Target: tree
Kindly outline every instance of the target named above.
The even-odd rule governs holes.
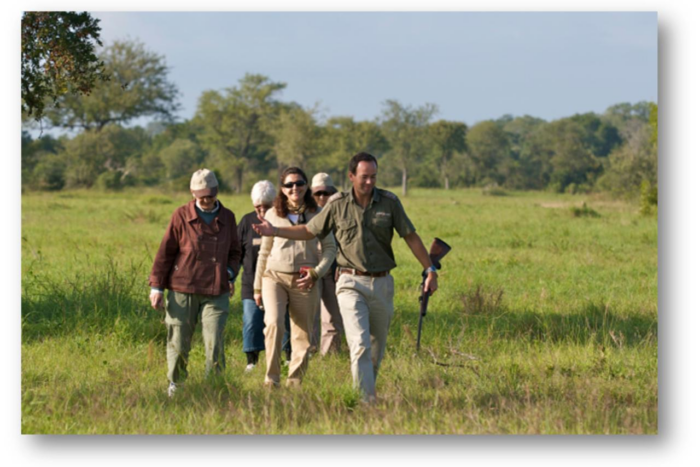
[[[506,168],[507,173],[506,177],[505,185],[510,188],[517,189],[525,189],[541,187],[538,180],[540,167],[536,158],[532,158],[532,153],[528,153],[528,149],[531,145],[531,141],[537,129],[546,124],[545,120],[527,115],[511,119],[502,126],[508,137],[510,146],[510,160]]]
[[[549,162],[551,168],[550,185],[554,190],[561,192],[566,190],[577,191],[582,187],[590,187],[602,170],[602,163],[596,156],[594,149],[590,144],[590,132],[574,118],[566,118],[550,123],[546,128],[546,134],[548,138],[548,143],[552,156]]]
[[[62,149],[62,141],[54,138],[50,135],[45,135],[40,138],[33,140],[28,132],[22,130],[21,147],[21,166],[22,185],[42,189],[57,190],[62,188],[64,184],[64,176],[65,164],[61,161],[57,155]]]
[[[649,123],[651,128],[650,141],[654,154],[657,155],[658,149],[658,105],[655,103],[650,103],[649,106],[650,109],[649,114]]]
[[[126,162],[142,151],[147,137],[142,128],[125,129],[117,125],[109,125],[101,131],[86,131],[65,143],[65,149],[59,154],[66,165],[66,186],[71,187],[91,187],[102,173],[109,171],[119,173],[120,179],[125,179],[129,173]]]
[[[316,124],[315,116],[317,109],[306,110],[297,106],[290,106],[290,108],[282,112],[279,116],[278,121],[272,133],[275,140],[273,151],[276,157],[278,170],[282,171],[284,167],[294,166],[306,169],[308,165],[319,153],[319,147],[320,131]]]
[[[347,185],[348,162],[353,155],[363,151],[380,158],[383,153],[388,150],[389,146],[377,123],[370,121],[363,121],[357,122],[351,117],[331,117],[322,129],[321,156],[316,159],[315,169],[329,173],[332,177],[334,182],[345,189]]]
[[[89,94],[98,81],[107,79],[104,70],[104,63],[95,55],[95,44],[102,46],[99,35],[101,29],[98,25],[99,21],[86,12],[26,12],[22,14],[21,31],[22,42],[21,81],[22,110],[38,121],[43,117],[46,100],[51,101],[55,104],[59,97],[68,93]]]
[[[651,133],[650,125],[638,126],[637,132],[623,145],[615,149],[605,162],[605,171],[598,181],[598,187],[617,195],[624,195],[630,197],[638,195],[640,187],[645,180],[652,186],[656,186],[656,174],[657,170],[656,157],[650,137]]]
[[[445,190],[449,189],[449,164],[454,154],[466,153],[466,139],[467,128],[466,124],[459,122],[451,122],[443,120],[439,120],[428,127],[428,132],[439,151],[439,167],[440,173],[444,181]]]
[[[623,142],[616,127],[609,123],[603,120],[592,112],[584,114],[577,114],[568,118],[583,127],[584,133],[584,143],[592,152],[596,157],[607,157],[614,148]]]
[[[635,104],[625,103],[621,103],[613,105],[607,108],[602,117],[602,119],[616,127],[621,134],[624,131],[626,124],[631,121],[640,121],[646,123],[648,122],[650,114],[650,103],[642,101]]]
[[[430,120],[437,112],[437,106],[429,103],[414,110],[411,106],[404,106],[394,100],[386,100],[383,105],[381,128],[391,147],[390,156],[401,171],[402,177],[402,195],[407,196],[408,173],[417,160],[418,156],[427,152],[430,144],[427,135],[427,127]]]
[[[146,50],[141,42],[117,41],[101,52],[100,57],[104,62],[105,72],[110,78],[108,82],[96,86],[90,95],[82,96],[67,94],[59,98],[59,106],[46,114],[53,125],[69,129],[80,128],[87,130],[100,130],[110,124],[126,125],[135,119],[142,117],[152,117],[169,121],[173,120],[173,114],[179,107],[176,101],[178,94],[177,86],[168,81],[168,70],[163,57]]]
[[[271,81],[268,77],[262,75],[246,74],[239,82],[239,86],[226,89],[223,93],[216,91],[207,91],[200,97],[195,118],[196,123],[202,127],[201,142],[203,146],[209,153],[212,161],[225,172],[233,173],[234,186],[239,194],[243,188],[243,180],[246,170],[261,170],[273,145],[271,134],[272,124],[282,105],[275,97],[286,87],[285,83]]]
[[[477,183],[494,183],[502,184],[505,180],[505,174],[498,171],[509,157],[510,147],[508,136],[498,123],[491,121],[482,121],[473,126],[468,133],[467,138],[468,154],[474,165],[475,179]]]
[[[188,139],[176,139],[167,147],[162,150],[159,155],[164,167],[167,180],[172,181],[179,179],[184,180],[188,180],[192,174],[202,162],[203,156],[195,143]]]

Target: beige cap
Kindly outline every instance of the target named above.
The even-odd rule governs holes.
[[[314,176],[312,180],[311,187],[312,193],[315,193],[319,191],[326,191],[332,194],[333,193],[338,192],[332,181],[331,177],[326,173],[319,173]]]
[[[190,185],[190,189],[194,194],[195,196],[199,198],[207,196],[216,196],[218,192],[218,182],[214,172],[204,168],[198,170],[193,174]]]

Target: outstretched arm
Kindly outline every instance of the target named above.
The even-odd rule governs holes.
[[[424,270],[428,268],[432,265],[428,252],[422,242],[421,237],[415,232],[413,232],[403,237],[412,252],[421,264]],[[424,288],[425,293],[429,291],[431,295],[438,289],[437,278],[437,273],[433,272],[429,272],[427,277]]]
[[[306,225],[301,225],[286,227],[274,227],[271,223],[260,216],[258,216],[262,224],[253,224],[252,227],[259,235],[266,236],[277,236],[294,240],[312,240],[315,236],[307,229]]]

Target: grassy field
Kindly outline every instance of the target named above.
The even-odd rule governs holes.
[[[658,422],[657,339],[657,219],[638,215],[636,206],[594,197],[532,193],[486,196],[478,191],[414,190],[402,201],[426,245],[437,235],[454,248],[443,262],[439,292],[431,299],[419,355],[415,355],[420,267],[403,241],[394,239],[397,259],[395,313],[378,385],[379,403],[366,407],[352,389],[347,350],[340,356],[312,358],[303,387],[268,391],[263,388],[263,367],[244,375],[245,357],[242,351],[240,295],[234,297],[227,327],[227,368],[223,376],[205,380],[201,333],[195,334],[186,389],[170,401],[166,396],[165,330],[162,313],[149,308],[147,279],[152,260],[173,209],[188,201],[188,193],[128,192],[115,194],[81,191],[58,193],[25,193],[22,198],[22,432],[81,434],[187,434],[656,434]],[[239,217],[253,209],[247,196],[222,195],[221,200]]]

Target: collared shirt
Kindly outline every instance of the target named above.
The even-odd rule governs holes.
[[[397,267],[391,245],[394,229],[402,238],[416,231],[406,213],[398,197],[392,193],[382,189],[374,188],[370,203],[366,208],[361,207],[354,198],[352,191],[335,194],[320,213],[307,224],[307,229],[319,238],[323,238],[330,232],[334,233],[338,249],[337,263],[339,267],[347,267],[370,273],[387,271]]]

